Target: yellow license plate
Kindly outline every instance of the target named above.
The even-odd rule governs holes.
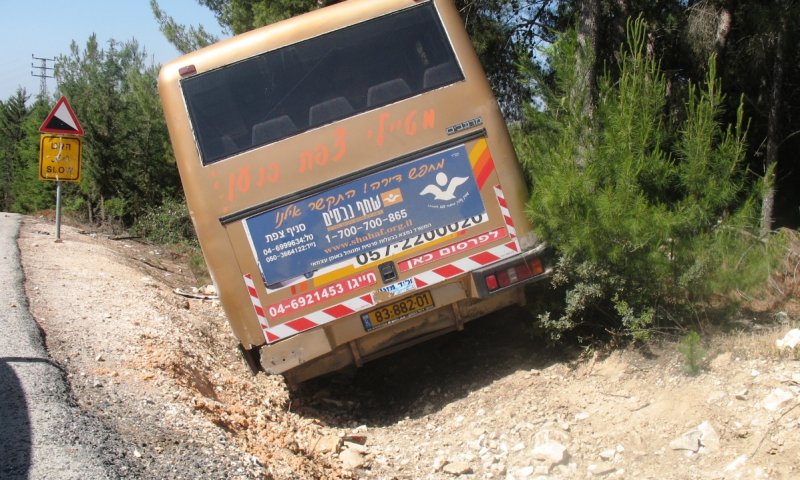
[[[411,295],[403,299],[383,306],[377,309],[361,315],[362,322],[364,326],[365,330],[369,331],[377,327],[415,315],[434,307],[433,297],[429,291],[425,291]]]

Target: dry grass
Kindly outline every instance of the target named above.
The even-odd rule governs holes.
[[[800,320],[794,319],[771,325],[754,328],[747,328],[727,333],[721,333],[714,338],[713,345],[715,351],[730,352],[735,358],[748,359],[791,359],[796,360],[800,359],[800,347],[793,351],[781,350],[776,346],[776,340],[783,338],[788,331],[794,328],[800,328]]]
[[[784,229],[777,233],[785,242],[783,257],[777,268],[771,273],[762,288],[747,295],[741,293],[739,314],[724,326],[713,332],[706,332],[707,337],[713,337],[713,350],[719,352],[729,352],[735,357],[743,359],[800,359],[800,347],[792,351],[777,349],[776,340],[783,338],[789,330],[800,327],[800,231]]]

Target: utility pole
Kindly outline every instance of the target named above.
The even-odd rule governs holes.
[[[45,99],[47,98],[47,86],[46,79],[55,77],[51,74],[54,70],[54,67],[48,67],[46,62],[55,62],[56,59],[37,57],[32,53],[32,60],[39,60],[39,66],[36,66],[32,61],[31,67],[38,70],[38,74],[31,70],[31,75],[35,77],[40,77],[41,81],[40,86],[40,96]]]

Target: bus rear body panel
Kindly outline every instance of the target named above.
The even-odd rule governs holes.
[[[451,330],[460,329],[464,322],[523,300],[520,285],[546,276],[550,272],[523,210],[528,195],[501,114],[451,1],[351,0],[291,20],[241,35],[176,60],[162,69],[159,88],[190,212],[208,265],[233,331],[246,351],[258,354],[261,367],[296,382],[373,358]]]

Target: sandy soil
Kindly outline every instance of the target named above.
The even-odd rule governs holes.
[[[368,364],[357,371],[312,380],[290,394],[280,376],[251,375],[236,353],[236,343],[216,302],[177,296],[173,289],[196,286],[184,256],[130,239],[117,240],[62,224],[62,243],[55,243],[53,222],[48,219],[25,217],[19,241],[31,311],[45,333],[51,357],[64,367],[79,405],[130,442],[131,478],[525,479],[529,478],[788,479],[800,476],[800,353],[777,350],[775,341],[800,324],[797,252],[787,258],[787,270],[775,276],[756,314],[740,314],[729,323],[727,333],[705,331],[702,344],[707,353],[700,374],[689,375],[675,343],[664,342],[645,349],[564,351],[545,348],[527,335],[525,312],[512,309],[469,324],[464,330]]]

